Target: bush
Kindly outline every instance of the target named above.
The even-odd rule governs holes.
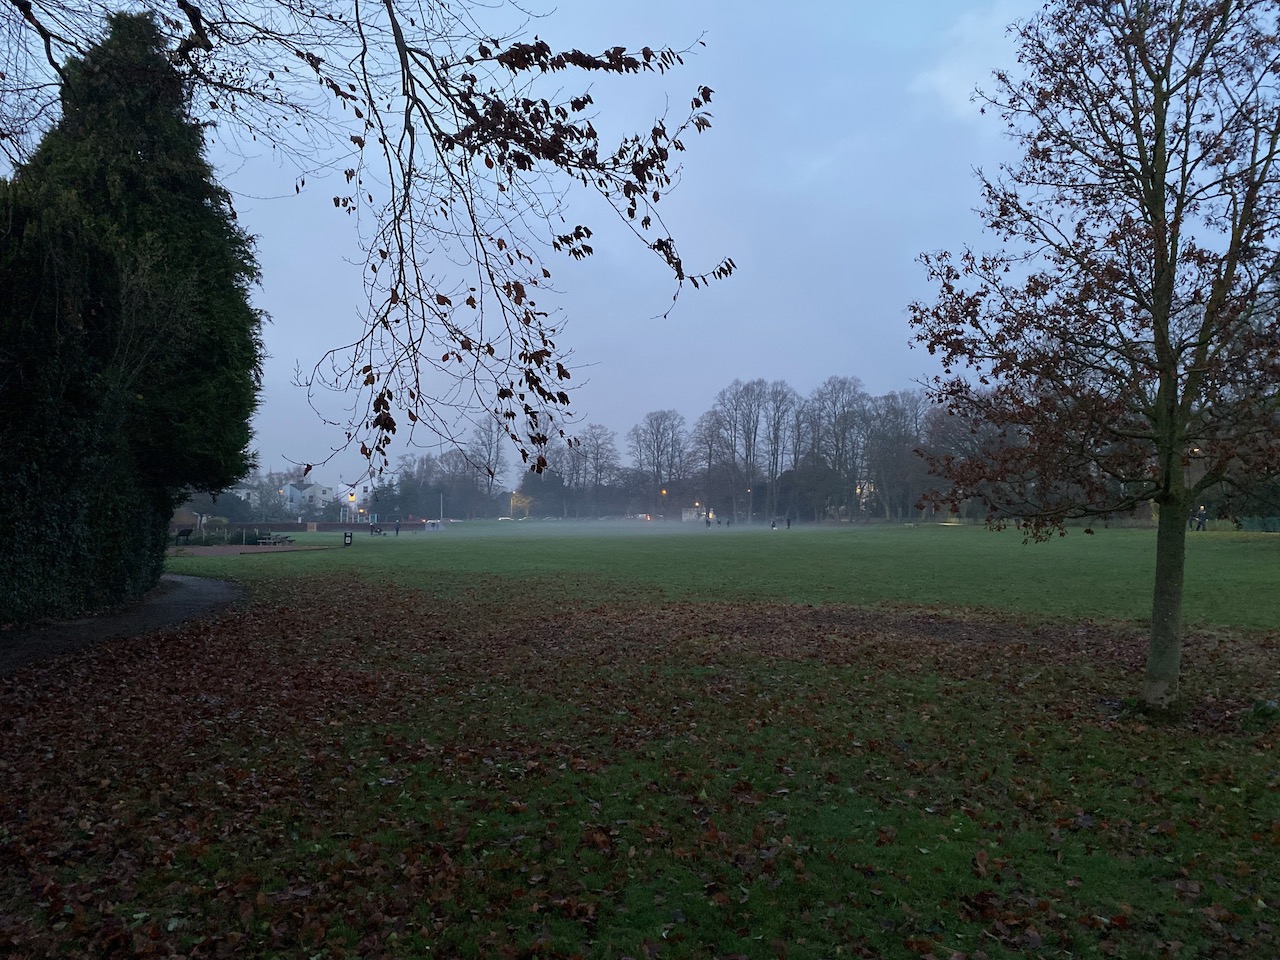
[[[1280,702],[1271,698],[1270,700],[1258,700],[1254,702],[1249,710],[1244,716],[1242,726],[1247,730],[1263,730],[1270,729],[1280,723]]]
[[[169,521],[174,504],[169,494],[139,477],[126,444],[90,423],[68,422],[63,432],[28,438],[28,448],[41,447],[40,455],[15,463],[8,477],[11,494],[4,504],[5,525],[13,534],[0,544],[0,579],[8,588],[0,594],[0,623],[19,623],[78,614],[85,611],[113,606],[141,595],[158,583],[169,538]]]
[[[1256,516],[1252,517],[1239,517],[1236,521],[1237,529],[1250,532],[1280,532],[1280,517],[1270,516]]]

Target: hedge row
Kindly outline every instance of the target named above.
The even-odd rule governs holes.
[[[7,475],[8,496],[4,500],[6,538],[0,539],[0,579],[7,587],[0,595],[0,623],[17,624],[53,618],[64,618],[118,604],[137,597],[156,585],[162,572],[173,497],[135,474],[135,460],[119,437],[89,424],[67,424],[62,432],[41,437],[28,435],[27,442],[43,449],[15,464]]]

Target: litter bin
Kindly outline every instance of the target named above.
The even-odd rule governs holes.
[[[343,543],[344,547],[352,544],[352,531],[344,531],[343,536]]]

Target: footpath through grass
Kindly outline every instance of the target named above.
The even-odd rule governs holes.
[[[643,534],[623,540],[517,530],[434,541],[386,538],[324,553],[182,560],[175,570],[238,574],[256,593],[253,608],[182,630],[107,645],[19,675],[0,688],[0,953],[17,957],[938,957],[1260,957],[1280,955],[1280,781],[1275,710],[1255,705],[1280,689],[1280,645],[1274,632],[1206,624],[1191,631],[1185,715],[1156,725],[1124,709],[1144,647],[1141,624],[1073,621],[1032,567],[989,557],[938,560],[953,531],[916,530],[851,536],[762,534],[776,567],[764,568],[750,530],[713,540]],[[842,557],[904,566],[923,543],[914,598],[846,582],[828,567]],[[977,582],[1004,575],[1012,607],[1050,620],[993,616],[999,592],[925,599],[926,585],[946,569]],[[1098,577],[1109,620],[1142,609]],[[1115,537],[1112,580],[1138,558],[1128,533]],[[814,568],[800,604],[779,602],[804,563]],[[856,592],[879,608],[818,602]],[[1084,575],[1062,560],[1058,585]]]

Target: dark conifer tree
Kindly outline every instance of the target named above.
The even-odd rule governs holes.
[[[65,66],[61,120],[0,193],[0,263],[6,276],[0,307],[6,351],[0,362],[0,392],[5,449],[20,452],[10,507],[21,536],[0,546],[0,563],[19,586],[2,617],[11,620],[113,602],[153,585],[159,575],[172,507],[185,491],[224,489],[250,467],[248,444],[260,377],[262,315],[250,304],[249,291],[258,275],[250,240],[236,225],[228,196],[213,180],[200,129],[190,118],[182,79],[170,63],[150,16],[116,15],[102,44]]]

